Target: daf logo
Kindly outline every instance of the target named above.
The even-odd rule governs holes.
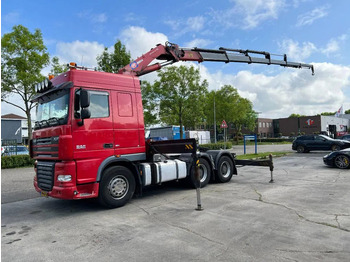
[[[76,149],[80,150],[81,149],[86,149],[86,145],[76,145]]]

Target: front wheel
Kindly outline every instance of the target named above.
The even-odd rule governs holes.
[[[134,193],[135,189],[135,179],[132,173],[128,168],[121,166],[116,166],[108,168],[104,173],[102,180],[100,183],[99,194],[98,198],[100,203],[106,207],[113,208],[120,207],[126,204],[132,197]]]
[[[219,161],[218,164],[217,177],[219,182],[224,183],[228,182],[231,180],[233,173],[234,168],[233,161],[227,156],[222,156]]]
[[[334,163],[337,168],[343,169],[346,169],[350,167],[350,158],[344,155],[339,155],[335,158]]]
[[[300,153],[304,153],[306,151],[304,146],[300,145],[298,146],[297,147],[297,152]]]

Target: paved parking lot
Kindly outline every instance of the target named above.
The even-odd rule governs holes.
[[[349,261],[350,253],[350,172],[323,166],[322,159],[324,152],[305,154],[293,154],[274,160],[275,169],[274,173],[275,183],[271,184],[269,168],[243,167],[238,168],[239,175],[226,184],[212,184],[201,190],[204,211],[195,211],[196,203],[196,192],[174,183],[148,189],[142,198],[135,198],[127,205],[118,209],[107,210],[100,207],[92,201],[66,201],[42,198],[36,198],[2,204],[1,240],[2,261],[170,261]]]

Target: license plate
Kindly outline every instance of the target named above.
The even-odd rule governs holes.
[[[44,191],[41,191],[40,194],[42,197],[48,197],[48,192]]]

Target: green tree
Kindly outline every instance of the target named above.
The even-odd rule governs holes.
[[[142,81],[141,84],[142,102],[143,106],[144,118],[145,126],[149,127],[151,125],[157,124],[159,123],[158,114],[158,107],[159,109],[158,101],[156,98],[156,94],[155,94],[153,85],[146,81]]]
[[[59,59],[57,56],[54,56],[51,60],[51,67],[50,74],[55,76],[65,72],[66,70],[67,72],[67,65],[65,64],[60,64]]]
[[[180,125],[180,136],[182,137],[183,134],[182,129],[183,126],[187,128],[192,128],[203,121],[204,117],[204,105],[208,84],[206,80],[202,81],[200,79],[200,75],[199,70],[192,67],[181,66],[179,67],[169,67],[158,73],[159,80],[154,83],[155,92],[159,101],[159,114],[161,122],[171,125]]]
[[[344,114],[350,114],[350,109],[349,109],[345,111]]]
[[[333,116],[337,113],[335,112],[322,112],[321,115],[326,116]]]
[[[33,34],[25,27],[21,25],[13,26],[13,31],[10,33],[4,34],[1,40],[1,94],[1,101],[5,102],[22,110],[26,115],[28,122],[28,135],[30,140],[32,134],[31,113],[31,109],[35,107],[35,103],[30,102],[35,94],[34,85],[36,83],[43,80],[43,76],[41,75],[41,71],[49,62],[49,55],[44,44],[41,31],[37,28]],[[23,106],[9,101],[9,95],[16,94],[22,99],[24,104]]]
[[[116,73],[122,68],[126,65],[130,63],[131,59],[131,56],[129,52],[127,52],[125,47],[121,42],[119,39],[114,45],[114,49],[112,53],[109,53],[107,47],[105,47],[103,52],[101,55],[97,56],[98,70],[100,70],[106,72]]]
[[[293,113],[287,118],[296,118],[303,117],[306,115],[295,114],[297,113]]]
[[[238,143],[238,135],[241,131],[243,126],[250,130],[254,130],[256,123],[256,118],[257,116],[253,109],[252,104],[249,100],[241,97],[238,93],[237,89],[230,85],[225,85],[219,90],[210,92],[207,97],[206,112],[206,118],[208,123],[213,123],[213,112],[214,96],[215,98],[216,124],[217,127],[224,120],[228,123],[232,123],[234,126],[234,130],[236,134],[236,140]]]

